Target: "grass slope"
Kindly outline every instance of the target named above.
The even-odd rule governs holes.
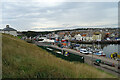
[[[70,62],[63,60],[60,58],[58,58],[42,49],[33,44],[30,44],[26,42],[15,37],[9,35],[3,34],[2,37],[3,35],[2,41],[3,39],[2,50],[3,50],[2,54],[3,74],[3,78],[110,78],[115,77],[109,74],[99,70],[91,66],[85,64],[79,63]]]

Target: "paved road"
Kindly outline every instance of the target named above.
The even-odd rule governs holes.
[[[89,64],[90,65],[95,66],[95,67],[103,70],[112,74],[120,77],[120,69],[118,69],[118,66],[120,66],[120,61],[118,61],[104,57],[100,57],[95,55],[90,54],[88,55],[83,54],[75,50],[66,48],[61,48],[57,46],[53,45],[47,45],[50,43],[43,43],[35,42],[36,45],[46,46],[54,48],[61,50],[63,50],[77,55],[84,56],[84,59],[85,63]],[[112,64],[116,66],[114,67],[108,65],[102,64],[99,65],[101,66],[97,66],[93,64],[93,60],[97,60],[95,59],[101,59],[104,63],[108,64]]]

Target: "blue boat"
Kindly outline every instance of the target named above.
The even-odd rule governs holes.
[[[101,56],[105,56],[107,55],[102,52],[104,51],[99,51],[93,54],[96,55]]]

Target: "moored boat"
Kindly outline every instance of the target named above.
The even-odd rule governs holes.
[[[113,52],[115,53],[110,54],[111,59],[115,59],[119,61],[120,60],[120,56],[117,52]]]
[[[94,55],[102,56],[106,56],[105,52],[104,54],[103,51],[97,51],[99,52],[95,52]]]
[[[86,49],[82,48],[81,50],[80,48],[80,53],[86,54],[90,54],[89,53]]]

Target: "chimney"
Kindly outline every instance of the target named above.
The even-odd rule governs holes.
[[[6,25],[6,28],[9,28],[9,25]]]

